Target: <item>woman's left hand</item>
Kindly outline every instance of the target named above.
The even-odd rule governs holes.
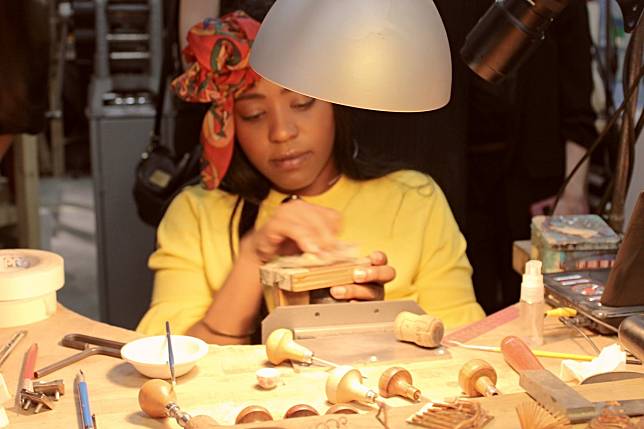
[[[354,285],[337,286],[330,288],[330,293],[333,298],[340,300],[384,300],[384,284],[393,280],[396,275],[395,269],[387,264],[387,257],[383,252],[375,251],[369,257],[373,266],[354,269]]]

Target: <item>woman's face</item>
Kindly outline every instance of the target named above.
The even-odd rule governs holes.
[[[324,192],[337,175],[337,170],[332,157],[335,129],[332,104],[315,99],[287,90],[262,78],[235,100],[234,114],[236,134],[238,141],[251,163],[279,190],[286,193],[296,193],[300,195],[314,195]]]

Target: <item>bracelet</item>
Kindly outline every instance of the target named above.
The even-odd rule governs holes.
[[[256,331],[254,330],[246,334],[236,335],[238,334],[231,334],[223,332],[220,331],[213,328],[203,320],[200,320],[201,324],[212,334],[229,338],[240,339],[244,339],[250,337],[255,334]]]

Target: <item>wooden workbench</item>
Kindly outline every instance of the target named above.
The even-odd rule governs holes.
[[[324,368],[297,369],[286,364],[278,367],[282,375],[281,384],[274,390],[264,391],[255,386],[255,370],[268,365],[263,346],[211,346],[209,354],[188,374],[178,379],[177,393],[179,406],[193,415],[208,414],[222,424],[232,424],[238,412],[247,405],[258,404],[268,408],[276,419],[280,419],[288,408],[299,403],[307,403],[323,414],[330,405],[326,401],[324,390],[326,375]],[[11,429],[35,428],[66,429],[79,427],[77,406],[73,391],[73,379],[80,369],[84,370],[89,388],[91,406],[100,429],[111,428],[125,429],[136,427],[159,428],[180,428],[174,421],[150,419],[139,410],[137,399],[139,387],[147,380],[125,361],[101,355],[94,356],[47,376],[45,380],[64,379],[67,391],[53,410],[34,415],[18,409],[11,402],[6,403]],[[482,358],[493,364],[499,375],[498,389],[505,395],[482,400],[482,404],[495,418],[485,428],[508,428],[519,427],[514,409],[515,405],[529,398],[518,385],[518,375],[505,364],[499,353],[450,348],[448,357],[419,361],[374,362],[358,366],[367,378],[365,383],[376,390],[378,378],[383,370],[394,364],[407,368],[413,375],[415,384],[426,396],[436,401],[462,394],[457,382],[458,369],[470,358]],[[77,352],[59,345],[61,338],[67,333],[80,333],[127,342],[138,337],[137,333],[90,320],[59,306],[57,313],[48,320],[25,327],[29,332],[1,369],[12,395],[16,392],[19,372],[25,352],[34,341],[39,345],[37,369]],[[640,379],[579,387],[588,399],[596,400],[644,398],[644,383]],[[592,354],[591,345],[554,321],[547,324],[544,349],[574,353]],[[518,333],[515,319],[492,329],[468,342],[496,346],[505,335]],[[324,426],[315,418],[288,419],[271,427],[300,428],[333,427],[333,422]],[[390,398],[386,403],[395,407],[389,416],[407,416],[420,407],[398,398]],[[346,427],[378,427],[371,415],[348,416]],[[542,358],[541,362],[555,374],[559,373],[559,360]],[[7,342],[16,329],[0,329],[0,346]],[[615,337],[592,337],[600,347],[615,342]],[[630,370],[644,372],[641,366],[628,365]],[[415,427],[401,422],[390,427]],[[374,409],[366,405],[358,405],[367,413]],[[324,351],[316,351],[323,359]]]

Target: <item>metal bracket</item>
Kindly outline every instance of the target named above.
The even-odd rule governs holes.
[[[292,330],[298,343],[310,348],[320,357],[341,364],[353,364],[376,360],[380,361],[415,358],[424,359],[431,357],[448,357],[450,353],[443,347],[432,349],[423,348],[414,344],[397,341],[394,334],[394,321],[399,312],[406,311],[416,314],[426,314],[415,301],[407,300],[397,301],[377,301],[289,306],[277,306],[262,322],[262,340],[264,344],[269,334],[276,329],[283,328]],[[354,341],[359,336],[360,342]]]

